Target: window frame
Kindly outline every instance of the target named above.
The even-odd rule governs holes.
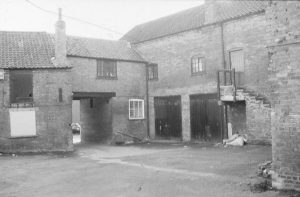
[[[201,55],[194,55],[196,56],[192,56],[191,59],[191,75],[194,76],[202,75],[206,73],[206,68],[205,64],[206,66],[205,61],[205,57]],[[197,58],[198,64],[198,68],[199,66],[199,62],[198,60],[201,59],[202,59],[202,70],[200,71],[194,72],[193,67],[194,64],[193,61],[196,57]]]
[[[128,106],[128,114],[129,120],[140,120],[145,119],[145,114],[144,99],[129,99]],[[135,108],[135,104],[134,103],[137,102],[138,102],[138,109],[134,109],[134,113],[135,115],[135,111],[139,111],[140,107],[139,109],[139,102],[141,102],[142,115],[138,117],[134,116],[133,118],[131,115],[131,102],[133,102],[133,108],[134,106]]]
[[[235,68],[235,72],[237,72],[244,73],[245,71],[245,53],[243,48],[233,48],[235,49],[228,50],[229,66],[230,69],[233,69],[232,64],[232,60],[231,53],[239,51],[241,51],[243,56],[243,71],[237,71]]]
[[[117,61],[115,60],[101,59],[97,59],[96,62],[96,78],[98,79],[102,79],[113,80],[117,79]],[[104,73],[104,62],[113,62],[113,66],[114,74],[116,75],[112,76],[105,76]],[[101,72],[99,70],[101,66],[102,71],[102,75],[100,75]]]
[[[147,67],[147,77],[149,81],[158,80],[158,64],[154,63],[150,63],[152,64],[148,64]],[[150,78],[149,72],[151,68],[153,75],[154,76]]]
[[[34,99],[33,90],[34,92],[33,83],[33,71],[31,70],[26,70],[20,69],[22,70],[13,70],[9,71],[9,98],[10,106],[12,107],[21,105],[25,106],[29,105],[30,106],[34,103]],[[30,84],[26,84],[29,86],[25,89],[28,90],[30,90],[30,94],[28,96],[19,98],[24,98],[19,101],[17,100],[16,93],[18,89],[16,87],[19,85],[16,85],[16,81],[20,81],[20,79],[16,79],[23,75],[27,75],[27,81],[28,79],[30,80]],[[21,78],[23,81],[24,79],[23,77],[23,79]]]

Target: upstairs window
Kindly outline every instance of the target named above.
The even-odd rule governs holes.
[[[230,57],[230,61],[231,69],[233,69],[234,68],[236,72],[244,72],[244,55],[243,50],[239,49],[241,50],[237,50],[231,51],[229,53]]]
[[[130,99],[129,102],[129,119],[144,119],[144,100],[140,99]]]
[[[117,62],[112,60],[97,60],[97,76],[98,78],[111,79],[116,79],[117,77]]]
[[[191,70],[192,74],[199,74],[204,72],[204,57],[194,56],[193,58],[192,56],[191,63]]]
[[[150,64],[147,66],[148,72],[148,79],[151,80],[157,80],[158,78],[158,65],[156,64]]]
[[[28,70],[11,70],[9,74],[10,82],[10,102],[11,104],[18,103],[33,103],[33,76],[32,71]]]

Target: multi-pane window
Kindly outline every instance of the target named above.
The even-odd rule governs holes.
[[[144,100],[140,99],[130,99],[129,102],[129,119],[144,119]]]
[[[191,64],[191,68],[192,74],[198,74],[204,72],[204,59],[203,57],[195,56],[196,57],[192,57]]]
[[[117,78],[117,62],[112,60],[97,60],[97,76],[98,78],[113,79]]]
[[[147,68],[148,68],[148,78],[149,80],[153,80],[158,79],[158,65],[156,64],[149,64]]]
[[[244,72],[244,57],[243,50],[234,50],[229,52],[230,56],[230,61],[232,70],[234,68],[236,72]]]

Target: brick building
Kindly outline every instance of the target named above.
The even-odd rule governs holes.
[[[138,137],[147,138],[146,103],[146,62],[124,41],[113,41],[66,36],[65,25],[60,16],[59,20],[56,24],[56,31],[55,35],[39,32],[0,32],[1,45],[0,74],[0,85],[1,89],[0,94],[1,109],[0,114],[0,152],[12,152],[69,151],[73,149],[72,134],[70,125],[73,117],[77,117],[77,121],[81,124],[83,132],[81,136],[84,141],[105,141],[110,140],[114,131],[120,131],[133,134]]]
[[[80,101],[80,123],[82,127],[82,138],[86,141],[110,141],[113,132],[118,131],[131,134],[137,137],[143,138],[147,137],[146,105],[146,66],[145,62],[130,46],[126,41],[113,41],[75,37],[68,37],[68,49],[67,56],[72,65],[72,80],[73,102]]]
[[[275,172],[272,176],[273,180],[273,186],[280,189],[293,189],[300,190],[300,55],[300,31],[299,27],[300,23],[300,3],[296,1],[275,1],[270,3],[266,13],[268,21],[268,31],[269,35],[268,46],[269,55],[270,59],[268,71],[269,76],[268,81],[272,106],[272,142],[273,168]]]
[[[266,32],[267,22],[265,12],[268,2],[262,1],[206,1],[204,5],[184,11],[136,26],[122,38],[131,42],[133,46],[148,62],[152,63],[148,68],[158,73],[149,82],[149,110],[150,134],[152,138],[158,138],[181,139],[185,141],[196,140],[208,140],[207,138],[218,141],[228,136],[228,129],[232,128],[233,133],[247,134],[251,142],[263,141],[270,144],[271,140],[270,124],[271,118],[270,103],[266,95],[266,88],[268,61],[268,51],[266,47],[268,39]],[[221,97],[222,105],[218,101],[218,94],[217,71],[221,69],[231,69],[235,67],[236,103],[233,96]],[[225,85],[232,89],[229,73],[225,75],[222,71],[220,75],[221,93]],[[207,130],[211,131],[209,136]]]
[[[0,61],[0,71],[1,75],[0,82],[0,152],[21,152],[56,151],[68,151],[73,150],[72,136],[69,124],[71,121],[71,103],[72,99],[71,68],[66,59],[65,50],[64,22],[60,20],[56,24],[56,46],[54,49],[54,38],[48,34],[36,32],[0,32],[0,39],[1,46],[0,51],[1,56]]]

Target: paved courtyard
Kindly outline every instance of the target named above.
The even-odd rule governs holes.
[[[74,197],[105,196],[112,197],[131,196],[196,196],[215,197],[222,196],[226,197],[269,196],[283,196],[277,192],[271,191],[260,193],[254,193],[250,191],[249,183],[256,182],[255,174],[258,164],[267,160],[271,160],[271,147],[265,146],[223,147],[204,146],[197,144],[193,145],[173,144],[149,144],[125,146],[85,145],[77,145],[75,153],[61,154],[25,155],[0,155],[0,196],[7,197],[19,196],[26,197],[61,196],[66,197],[70,196]]]

